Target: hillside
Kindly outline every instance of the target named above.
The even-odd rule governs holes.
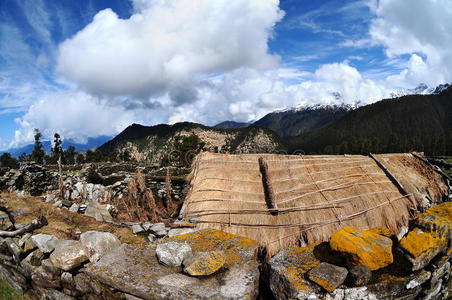
[[[422,95],[410,95],[393,99],[387,99],[353,110],[338,120],[320,129],[294,137],[284,138],[290,151],[301,150],[307,153],[346,153],[391,152],[424,151],[429,155],[435,155],[451,153],[452,149],[452,124],[451,120],[452,110],[452,86],[438,94]]]
[[[222,129],[235,129],[250,126],[248,125],[252,125],[249,123],[241,122],[229,121],[225,121],[213,126],[213,128]]]
[[[217,129],[194,123],[185,122],[172,125],[163,124],[154,126],[145,126],[137,124],[132,124],[110,141],[98,148],[104,155],[108,155],[113,152],[123,153],[127,151],[131,157],[139,161],[146,161],[151,163],[174,162],[178,160],[182,163],[186,164],[188,159],[184,159],[202,150],[214,152],[245,153],[273,152],[284,149],[284,147],[278,135],[272,131],[266,128],[257,126],[252,126],[236,129]]]
[[[339,119],[352,109],[350,106],[340,105],[323,106],[317,105],[319,106],[310,106],[297,109],[294,109],[270,113],[253,124],[268,127],[282,136],[295,136],[309,132],[323,127]]]

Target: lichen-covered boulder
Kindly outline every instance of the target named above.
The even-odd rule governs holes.
[[[421,269],[430,263],[431,260],[440,253],[449,254],[451,253],[452,232],[452,202],[446,202],[431,208],[424,213],[418,216],[415,221],[415,227],[400,241],[399,250],[410,263],[413,271]]]
[[[152,244],[137,245],[133,246],[124,244],[108,253],[95,263],[89,264],[83,271],[91,278],[125,293],[145,299],[256,299],[259,289],[259,276],[258,263],[253,258],[258,245],[252,240],[223,232],[208,229],[175,237],[162,241],[162,243],[174,242],[187,244],[191,247],[194,253],[217,251],[224,253],[225,261],[222,272],[217,272],[209,276],[194,277],[181,273],[180,267],[170,267],[160,264],[156,257],[156,245]]]
[[[121,245],[120,240],[113,234],[106,232],[88,231],[80,235],[80,242],[89,258],[90,261],[93,262],[97,261],[99,259],[106,253]]]
[[[53,265],[65,271],[71,270],[80,265],[88,260],[88,257],[84,249],[79,241],[71,240],[58,240],[56,244],[54,252],[50,255],[50,259]]]
[[[430,232],[425,232],[419,228],[414,228],[400,242],[399,246],[406,258],[410,263],[413,271],[421,269],[425,266],[437,255],[444,250],[444,239],[434,237]]]
[[[225,262],[224,252],[214,251],[210,252],[198,252],[192,257],[184,261],[184,272],[192,276],[205,276],[213,274],[222,268]]]
[[[313,252],[314,248],[310,246],[306,247],[297,247],[283,248],[264,265],[264,273],[263,271],[264,281],[269,282],[269,288],[276,299],[306,299],[310,297],[314,297],[320,290],[319,287],[305,278],[305,274],[321,262],[315,257]]]
[[[347,276],[348,272],[346,268],[344,268],[323,262],[309,271],[308,276],[310,280],[316,283],[329,292],[333,291],[335,289],[344,282]]]
[[[341,252],[346,259],[348,266],[361,265],[366,265],[373,271],[387,266],[393,262],[392,247],[392,243],[391,239],[376,233],[371,230],[367,231],[362,231],[349,227],[345,227],[331,235],[329,243],[332,250]]]

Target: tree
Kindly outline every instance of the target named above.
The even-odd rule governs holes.
[[[63,155],[62,142],[59,134],[55,132],[54,137],[54,146],[51,151],[52,151],[52,156],[55,160],[56,161],[61,158],[62,159],[62,163],[64,163],[64,158],[62,157]]]
[[[45,154],[42,143],[40,142],[41,134],[39,131],[39,129],[35,128],[34,131],[34,140],[35,138],[34,148],[30,156],[31,160],[39,164],[43,164],[43,162]]]
[[[19,155],[18,159],[20,163],[27,161],[28,157],[26,153],[24,151],[23,153]]]
[[[75,164],[75,147],[73,146],[69,146],[66,151],[63,151],[63,153],[64,161],[68,164],[72,165]]]
[[[7,167],[12,169],[16,169],[20,166],[19,165],[18,161],[14,158],[12,157],[10,153],[4,152],[0,157],[0,166],[5,167]]]
[[[85,162],[85,158],[83,154],[82,153],[78,153],[76,157],[76,163],[79,164],[83,164]]]

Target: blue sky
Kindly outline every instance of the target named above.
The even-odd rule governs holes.
[[[117,134],[133,122],[149,125],[189,121],[212,125],[225,120],[246,121],[255,120],[276,109],[301,105],[343,103],[370,103],[390,96],[393,90],[413,88],[423,81],[431,86],[452,81],[452,56],[449,49],[452,42],[452,2],[447,0],[412,0],[408,9],[404,0],[358,0],[354,1],[262,0],[211,1],[205,0],[78,0],[0,0],[0,150],[32,142],[34,128],[39,128],[47,138],[55,132],[82,143],[89,137]]]

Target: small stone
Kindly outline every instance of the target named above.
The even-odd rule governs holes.
[[[151,233],[150,233],[147,238],[148,238],[148,241],[152,243],[153,243],[155,239],[155,235]]]
[[[373,271],[387,266],[393,262],[392,247],[392,240],[384,236],[375,233],[371,231],[362,231],[349,227],[344,227],[339,231],[332,234],[329,241],[331,249],[342,253],[346,259],[348,266],[361,265],[366,265]]]
[[[62,207],[62,202],[63,201],[60,200],[56,201],[53,205],[53,207]]]
[[[87,261],[88,257],[80,242],[72,240],[59,240],[56,244],[54,252],[50,256],[52,263],[57,267],[65,271],[69,271]]]
[[[85,251],[88,255],[91,262],[95,262],[100,259],[103,255],[121,245],[120,240],[114,235],[110,233],[106,232],[89,231],[80,235],[80,244],[84,247]]]
[[[172,242],[160,244],[156,246],[156,255],[159,262],[164,265],[174,267],[181,266],[182,262],[188,257],[192,256],[192,250],[190,246],[184,243]]]
[[[136,224],[132,226],[132,231],[135,235],[136,234],[143,232],[144,230],[142,226],[138,224]]]
[[[52,194],[48,194],[47,196],[46,194],[45,201],[47,203],[54,201],[56,197],[56,195]]]
[[[216,251],[209,252],[198,252],[193,256],[188,258],[183,261],[184,267],[184,272],[192,276],[207,276],[213,274],[223,267],[225,260],[224,253]]]
[[[195,229],[191,228],[173,228],[175,229],[170,229],[168,232],[168,237],[171,237],[169,238],[176,236],[188,233],[191,233],[195,231]]]
[[[151,226],[149,230],[150,230],[151,234],[152,232],[156,237],[160,237],[159,238],[167,235],[167,230],[164,223],[160,222],[161,223],[156,223]]]
[[[72,201],[65,199],[63,200],[62,201],[62,206],[64,207],[68,207],[68,208],[72,206]]]
[[[146,222],[141,225],[146,232],[149,231],[153,224],[149,222]]]
[[[73,203],[69,209],[69,211],[76,213],[77,213],[79,209],[79,205],[78,205],[74,203],[74,205]]]
[[[407,289],[409,290],[417,287],[421,285],[425,282],[430,279],[431,275],[431,273],[427,271],[423,270],[419,273],[419,274],[407,283],[406,288]]]
[[[41,265],[44,269],[44,270],[50,274],[55,275],[53,276],[58,276],[61,274],[61,270],[54,266],[50,259],[44,259],[43,261],[42,259]]]
[[[34,244],[44,253],[49,253],[53,251],[58,240],[55,236],[47,234],[36,234],[38,235],[33,235],[31,238]]]
[[[345,268],[322,262],[317,266],[312,269],[308,272],[308,278],[322,287],[329,292],[333,291],[335,289],[345,281],[348,272],[346,268]]]
[[[26,259],[32,266],[40,266],[42,261],[44,258],[44,253],[38,249],[36,249],[36,250],[29,254]]]
[[[447,274],[449,277],[449,275],[451,271],[451,264],[449,261],[449,256],[442,256],[438,261],[433,264],[432,265],[432,270],[431,281],[432,285],[435,285],[441,278],[442,277]]]
[[[369,267],[365,265],[361,265],[357,266],[352,266],[349,271],[347,278],[347,281],[348,285],[357,287],[366,285],[370,280],[372,276],[372,275],[371,271]]]

